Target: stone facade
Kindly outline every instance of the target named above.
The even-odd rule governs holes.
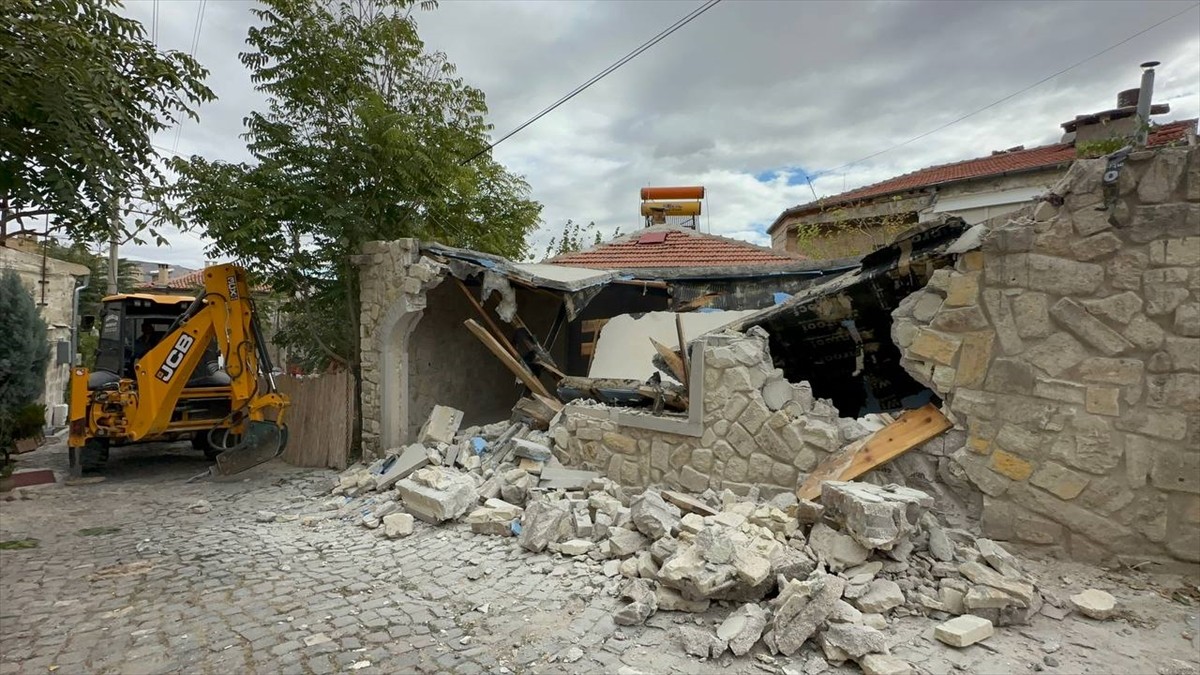
[[[982,524],[985,535],[1059,549],[1073,557],[1096,561],[1119,555],[1200,560],[1200,148],[1178,148],[1134,154],[1125,165],[1116,186],[1106,191],[1101,182],[1106,160],[1077,161],[1048,197],[1004,219],[991,221],[981,249],[960,255],[954,269],[939,270],[924,290],[907,298],[894,313],[893,338],[902,349],[907,370],[946,399],[950,416],[969,433],[967,445],[953,455],[954,470],[983,492]]]
[[[753,328],[746,334],[726,332],[706,336],[693,345],[693,377],[702,377],[702,383],[692,383],[692,405],[702,405],[699,423],[688,432],[672,433],[640,424],[638,419],[662,421],[662,417],[624,413],[619,421],[609,414],[618,410],[601,406],[568,406],[551,432],[559,459],[568,466],[594,469],[623,484],[634,486],[661,485],[692,492],[727,488],[744,495],[752,485],[793,492],[819,461],[867,431],[854,420],[841,418],[828,400],[814,400],[809,383],[790,384],[772,363],[766,332]]]
[[[361,374],[362,454],[365,459],[380,457],[383,451],[403,441],[405,434],[403,427],[408,418],[407,350],[402,347],[403,340],[415,327],[426,307],[426,292],[444,279],[446,269],[437,262],[420,257],[417,239],[402,239],[388,242],[368,242],[357,260],[360,270],[360,304]]]

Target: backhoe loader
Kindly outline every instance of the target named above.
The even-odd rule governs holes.
[[[216,461],[214,473],[233,474],[270,459],[283,452],[288,435],[283,420],[289,400],[278,392],[244,269],[227,263],[204,269],[204,290],[197,298],[143,293],[113,295],[103,299],[100,338],[93,370],[77,366],[71,371],[69,405],[69,455],[72,476],[101,468],[112,446],[175,440],[190,437],[194,446]]]

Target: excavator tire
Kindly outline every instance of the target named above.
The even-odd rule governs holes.
[[[213,446],[210,439],[210,430],[202,430],[194,433],[192,437],[192,445],[194,449],[203,451],[206,459],[210,461],[215,461],[217,456],[224,450],[222,448]],[[211,432],[222,445],[226,431],[219,429]]]
[[[98,439],[89,439],[80,450],[80,464],[81,468],[84,473],[93,473],[101,471],[108,458],[109,449],[107,444],[103,441]]]

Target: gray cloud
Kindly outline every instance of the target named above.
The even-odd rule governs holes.
[[[1057,141],[1060,123],[1077,114],[1112,107],[1117,91],[1137,85],[1141,60],[1162,60],[1155,100],[1171,102],[1173,119],[1200,115],[1200,33],[1195,9],[1118,48],[1005,103],[905,147],[834,173],[822,173],[923,133],[1022,88],[1192,4],[1182,2],[780,2],[727,0],[495,150],[496,157],[530,182],[546,223],[533,240],[536,253],[565,220],[594,221],[606,232],[638,228],[637,188],[650,184],[705,184],[709,189],[711,231],[765,243],[764,229],[782,209],[821,194],[830,194],[933,164],[982,155],[996,149]],[[500,2],[493,0],[444,0],[437,11],[419,14],[420,31],[429,49],[444,51],[468,82],[486,92],[497,138],[698,5],[694,2]],[[222,99],[203,108],[201,123],[184,125],[178,150],[228,160],[245,159],[240,120],[260,101],[237,57],[251,19],[249,2],[209,0],[198,56],[212,72],[210,84]],[[162,0],[159,31],[162,46],[187,50],[195,23],[197,1]],[[143,253],[194,264],[202,258],[197,239],[181,237],[171,250]],[[764,182],[754,177],[793,167],[817,174],[813,188],[780,175]],[[129,1],[126,12],[148,23],[153,2]],[[158,143],[172,147],[175,135],[165,133]]]

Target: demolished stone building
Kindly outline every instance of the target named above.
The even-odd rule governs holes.
[[[942,510],[957,506],[980,519],[984,535],[1099,563],[1115,559],[1200,562],[1200,189],[1200,149],[1188,147],[1134,153],[1125,161],[1079,160],[1053,189],[1016,213],[968,228],[961,220],[946,219],[908,234],[850,267],[797,264],[789,274],[719,280],[758,288],[756,293],[727,293],[725,310],[752,310],[703,335],[688,335],[685,410],[659,410],[577,400],[566,404],[549,427],[556,457],[567,466],[598,470],[622,484],[680,489],[795,492],[823,460],[881,427],[879,414],[937,403],[956,428],[877,469],[880,481],[901,481],[935,495]],[[475,423],[507,418],[520,393],[509,370],[462,327],[494,293],[497,314],[518,339],[522,330],[570,375],[582,375],[579,358],[586,309],[603,296],[609,317],[632,311],[679,311],[697,298],[695,282],[593,269],[515,263],[473,252],[403,240],[371,243],[361,256],[364,452],[369,457],[410,441],[435,404],[453,405]],[[622,294],[646,303],[620,311]],[[780,303],[764,284],[791,295]],[[736,297],[756,298],[738,307]]]

